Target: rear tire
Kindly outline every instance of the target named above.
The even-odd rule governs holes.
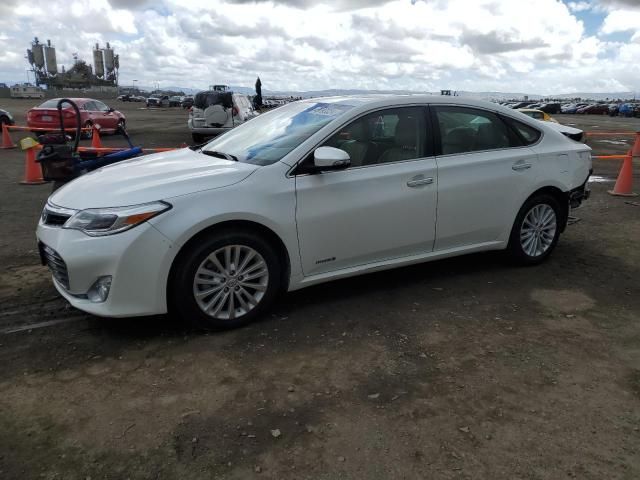
[[[507,250],[511,258],[517,263],[523,265],[536,265],[542,263],[553,251],[557,244],[562,226],[562,209],[557,199],[549,194],[541,193],[530,198],[524,203],[517,216],[512,229]]]
[[[3,115],[1,116],[0,117],[0,126],[4,124],[10,125],[9,118],[7,116]]]
[[[273,303],[279,294],[283,272],[277,250],[267,241],[255,233],[247,230],[234,228],[205,234],[196,240],[180,253],[174,264],[168,288],[169,311],[200,329],[211,330],[219,330],[236,328],[247,324],[262,315]]]

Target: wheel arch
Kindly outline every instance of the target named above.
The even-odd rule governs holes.
[[[535,196],[542,194],[547,194],[555,198],[562,209],[560,221],[560,231],[563,232],[567,225],[569,214],[569,199],[568,194],[556,186],[551,185],[547,185],[536,190],[527,197],[522,205]]]
[[[289,253],[283,239],[270,228],[261,223],[250,220],[226,220],[208,226],[193,234],[180,248],[178,252],[174,257],[170,266],[168,278],[166,284],[167,290],[171,287],[175,273],[175,268],[184,253],[188,250],[189,246],[199,241],[203,237],[214,232],[221,231],[227,229],[239,229],[257,233],[267,240],[269,243],[275,247],[279,258],[284,262],[284,266],[281,285],[282,291],[287,291],[291,275],[291,262]],[[167,299],[169,297],[167,291]]]

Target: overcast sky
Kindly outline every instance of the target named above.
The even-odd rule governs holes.
[[[50,39],[57,48],[58,64],[70,67],[74,51],[90,63],[92,44],[110,42],[120,55],[120,84],[152,85],[203,88],[215,83],[252,87],[258,74],[267,90],[311,90],[333,88],[406,89],[418,91],[455,90],[548,93],[640,91],[640,0],[355,0],[319,2],[308,0],[259,1],[249,0],[230,0],[225,3],[211,0],[0,0],[0,82],[26,81],[26,51],[32,38]]]

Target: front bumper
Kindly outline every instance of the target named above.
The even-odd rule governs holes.
[[[145,223],[125,232],[103,237],[91,237],[77,230],[64,229],[60,227],[44,225],[40,223],[37,230],[37,237],[40,244],[56,252],[66,269],[66,278],[57,272],[53,279],[55,287],[70,304],[79,309],[95,315],[109,317],[123,317],[149,315],[166,313],[166,284],[170,261],[171,242],[150,224]],[[87,292],[99,277],[108,275],[112,276],[111,289],[105,302],[95,303],[86,298]]]

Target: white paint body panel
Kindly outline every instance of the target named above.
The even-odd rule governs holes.
[[[472,252],[504,248],[515,217],[523,202],[539,188],[551,186],[567,192],[584,184],[591,167],[590,147],[571,141],[553,129],[511,109],[470,99],[428,96],[347,97],[354,108],[336,118],[274,164],[262,167],[215,158],[185,149],[132,160],[81,177],[54,194],[49,201],[60,206],[75,209],[122,206],[162,200],[172,205],[172,209],[127,232],[103,237],[90,237],[78,231],[38,225],[37,238],[57,251],[69,266],[70,293],[57,286],[75,307],[102,316],[128,316],[166,313],[166,287],[171,266],[180,249],[198,233],[227,221],[255,222],[269,229],[280,238],[287,252],[290,266],[289,291],[338,278]],[[339,128],[360,115],[389,107],[447,103],[481,108],[512,117],[544,132],[540,141],[534,146],[410,160],[311,175],[292,176],[292,168]],[[106,303],[96,304],[70,295],[83,294],[100,275],[113,275],[112,290]],[[414,177],[433,178],[433,182],[413,189],[406,185]],[[513,171],[512,167],[519,162],[530,162],[531,168]],[[252,128],[251,121],[237,128]]]
[[[356,168],[317,175],[304,175],[296,177],[297,203],[297,222],[303,273],[308,276],[389,259],[431,252],[435,238],[435,221],[437,197],[437,186],[435,180],[437,175],[435,159],[430,158]],[[433,183],[415,188],[407,187],[407,182],[416,177],[433,179]]]

